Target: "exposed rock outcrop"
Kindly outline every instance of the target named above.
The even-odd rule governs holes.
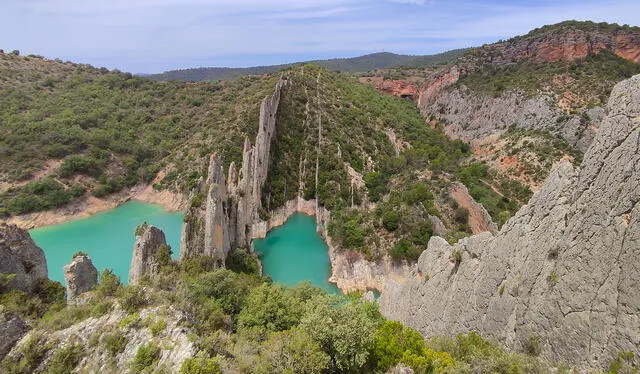
[[[0,337],[3,337],[0,340],[0,360],[2,360],[6,354],[10,352],[16,342],[22,338],[30,329],[26,322],[18,316],[4,310],[4,306],[0,306]]]
[[[540,191],[494,236],[484,233],[464,239],[452,247],[440,237],[433,236],[409,279],[403,283],[389,281],[379,302],[384,315],[407,323],[427,336],[472,331],[497,339],[510,348],[520,350],[531,337],[538,337],[543,356],[583,367],[604,366],[621,351],[640,351],[640,287],[640,267],[636,260],[640,253],[640,75],[618,84],[613,90],[601,128],[586,154],[579,170],[575,170],[568,161],[556,166]]]
[[[475,234],[487,231],[494,233],[497,232],[497,226],[493,221],[491,217],[482,204],[478,203],[470,194],[466,186],[458,182],[452,185],[449,191],[449,194],[454,201],[461,207],[468,211],[468,223],[471,228],[473,234]],[[434,224],[434,232],[437,233],[436,228]]]
[[[409,99],[415,101],[419,98],[419,89],[416,84],[403,80],[387,80],[382,77],[362,77],[358,79],[362,83],[370,84],[379,91],[391,95]]]
[[[277,113],[282,87],[288,82],[284,79],[280,79],[272,95],[265,98],[261,105],[258,132],[254,146],[245,138],[241,168],[238,172],[234,163],[230,164],[227,182],[224,173],[222,161],[215,154],[210,157],[207,180],[199,182],[191,195],[192,204],[186,216],[183,226],[180,252],[182,259],[199,253],[217,258],[221,268],[229,251],[237,247],[248,247],[255,236],[260,235],[260,231],[254,234],[253,230],[262,230],[263,225],[258,212],[262,205],[262,188],[268,175],[271,142],[275,133]],[[200,197],[204,193],[204,203]]]
[[[15,274],[8,287],[13,288],[27,292],[32,292],[34,287],[40,278],[46,278],[48,274],[46,260],[43,250],[37,246],[28,233],[28,232],[14,225],[8,225],[0,222],[0,273],[5,274]]]
[[[83,348],[83,356],[76,370],[77,372],[98,373],[123,373],[128,372],[139,348],[144,344],[154,342],[160,349],[157,366],[168,372],[177,373],[185,359],[195,356],[195,348],[188,335],[189,331],[180,324],[186,318],[182,313],[172,308],[155,307],[141,310],[139,314],[139,320],[134,323],[123,325],[122,320],[129,315],[118,309],[98,318],[91,317],[62,330],[44,333],[40,330],[34,330],[26,335],[14,346],[9,355],[19,357],[21,351],[30,338],[37,334],[42,338],[41,343],[43,347],[64,347],[70,344],[80,344]],[[125,344],[123,351],[113,357],[104,349],[104,344],[90,343],[93,338],[102,343],[105,336],[117,332],[123,335]],[[167,324],[162,330],[152,333],[149,327],[145,327],[140,321],[156,321],[163,320]],[[46,354],[38,369],[33,372],[43,372],[48,366],[55,350],[51,349]]]
[[[157,257],[157,253],[161,246],[167,246],[166,239],[163,231],[154,226],[144,224],[137,229],[142,231],[137,233],[133,251],[133,256],[130,266],[128,282],[135,285],[144,275],[152,276],[158,273],[159,269],[159,265]]]
[[[98,277],[98,273],[90,258],[85,255],[76,255],[70,263],[64,266],[64,277],[67,284],[66,291],[66,295],[68,303],[73,303],[80,294],[90,291],[97,283]]]

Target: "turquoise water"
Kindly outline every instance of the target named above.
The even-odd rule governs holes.
[[[254,240],[254,249],[260,256],[262,262],[264,274],[271,276],[274,281],[290,286],[294,286],[302,281],[307,280],[312,284],[325,289],[332,293],[340,293],[336,286],[327,282],[330,272],[330,263],[327,245],[316,231],[316,222],[314,217],[298,213],[290,217],[284,225],[270,231],[264,239]]]
[[[183,217],[182,213],[172,213],[164,211],[163,206],[132,201],[109,211],[97,214],[88,218],[75,220],[60,224],[30,230],[30,234],[36,243],[44,250],[48,266],[49,278],[65,284],[63,273],[63,266],[69,263],[73,254],[80,250],[88,254],[100,273],[106,268],[112,269],[126,284],[130,264],[132,257],[132,250],[135,239],[135,228],[144,221],[163,230],[168,242],[172,249],[174,258],[179,257],[179,247],[182,221]]]

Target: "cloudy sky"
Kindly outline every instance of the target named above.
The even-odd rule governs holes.
[[[204,66],[231,66],[238,67],[273,64],[320,58],[347,57],[382,51],[410,54],[432,54],[451,49],[479,45],[525,33],[533,28],[569,19],[602,21],[640,25],[640,0],[312,0],[0,0],[0,48],[7,50],[19,49],[23,54],[35,54],[139,73],[153,73],[171,69]]]

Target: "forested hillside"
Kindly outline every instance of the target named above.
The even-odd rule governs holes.
[[[158,74],[153,74],[148,77],[157,80],[200,81],[208,81],[231,80],[244,76],[276,73],[285,69],[309,63],[323,67],[329,70],[352,73],[364,72],[377,69],[400,66],[432,66],[447,63],[462,55],[467,49],[458,49],[437,54],[420,56],[403,55],[386,52],[375,53],[357,57],[320,60],[268,66],[260,66],[244,68],[214,67],[208,67],[173,70]]]

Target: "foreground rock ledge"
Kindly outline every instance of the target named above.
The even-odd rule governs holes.
[[[432,238],[409,279],[402,284],[390,281],[379,300],[384,316],[401,321],[419,330],[425,335],[448,335],[475,330],[484,336],[495,338],[511,349],[520,350],[537,338],[544,357],[582,367],[605,367],[620,351],[640,352],[640,222],[640,75],[615,85],[601,129],[586,153],[580,169],[576,171],[568,161],[556,166],[540,191],[495,236],[485,233],[464,239],[452,247],[438,236]]]

